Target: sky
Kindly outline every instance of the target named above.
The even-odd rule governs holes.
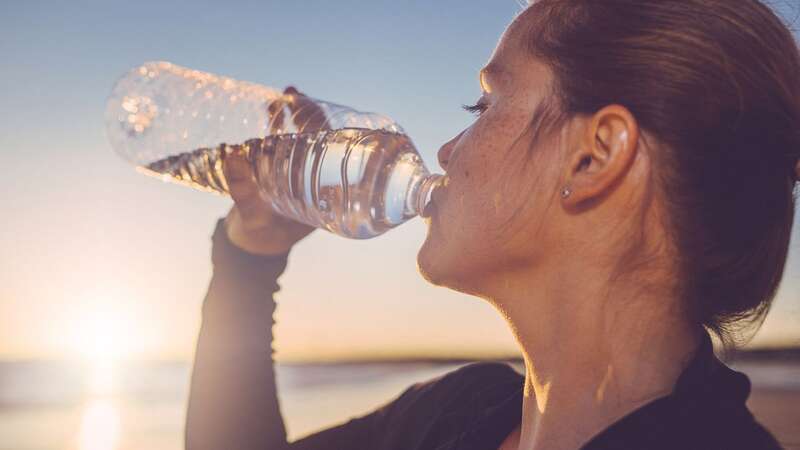
[[[489,57],[503,29],[521,8],[516,0],[311,1],[145,2],[4,2],[0,9],[0,142],[3,160],[0,197],[4,211],[0,242],[0,359],[57,358],[112,354],[146,358],[190,359],[200,322],[200,306],[210,278],[210,236],[216,221],[232,206],[230,200],[142,176],[112,151],[104,133],[104,103],[115,80],[129,69],[149,60],[165,60],[184,66],[280,88],[291,83],[314,97],[386,114],[399,122],[413,139],[430,169],[439,171],[435,151],[473,119],[459,108],[479,97],[477,73]],[[415,219],[380,237],[363,241],[348,240],[325,232],[316,232],[294,248],[277,297],[276,356],[283,360],[415,356],[476,356],[514,353],[516,347],[507,326],[492,307],[478,299],[427,284],[416,271],[416,253],[426,234],[424,222]],[[786,274],[771,313],[753,346],[800,345],[800,226],[796,226]]]

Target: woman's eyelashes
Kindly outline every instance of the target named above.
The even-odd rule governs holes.
[[[488,107],[488,105],[485,99],[481,98],[473,105],[463,105],[462,108],[466,111],[476,115],[476,116],[480,116],[484,112],[485,112]]]

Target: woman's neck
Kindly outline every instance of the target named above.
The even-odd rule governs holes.
[[[641,283],[625,285],[622,281],[610,287],[604,274],[583,272],[579,279],[559,280],[557,276],[545,276],[539,271],[537,275],[519,278],[526,287],[505,279],[508,293],[535,293],[521,298],[493,298],[492,302],[502,310],[522,348],[526,369],[523,411],[518,450],[576,450],[614,422],[646,403],[670,393],[678,377],[688,363],[698,343],[698,330],[688,324],[676,298],[652,288],[644,289]]]

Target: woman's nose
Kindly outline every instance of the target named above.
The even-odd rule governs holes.
[[[441,147],[437,154],[437,157],[441,168],[446,171],[452,155],[452,153],[456,143],[464,132],[463,131],[446,143]]]

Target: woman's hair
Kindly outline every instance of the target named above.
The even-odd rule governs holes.
[[[533,56],[545,62],[554,72],[553,94],[560,115],[592,114],[608,104],[620,104],[630,109],[642,129],[660,141],[659,153],[654,156],[654,173],[669,215],[667,227],[677,250],[682,294],[697,322],[716,334],[729,347],[738,343],[734,331],[751,326],[757,330],[769,309],[782,276],[787,256],[794,213],[796,166],[800,153],[800,54],[791,32],[769,7],[756,0],[538,0],[530,6],[525,42]]]

